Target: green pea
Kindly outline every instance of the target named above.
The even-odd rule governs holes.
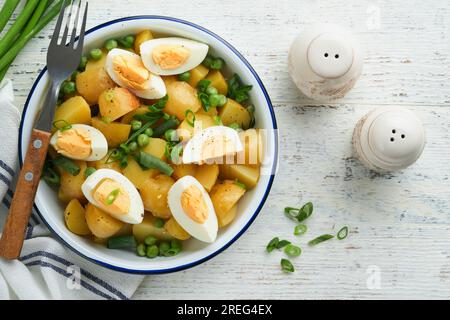
[[[178,79],[181,81],[185,81],[185,82],[189,81],[190,77],[190,72],[188,71],[186,72],[185,72],[181,74],[179,74]]]
[[[219,97],[220,98],[219,101],[218,106],[220,107],[224,106],[227,102],[227,97],[224,95],[220,94]]]
[[[102,58],[103,53],[101,49],[97,48],[90,50],[90,57],[94,60],[98,60]]]
[[[219,104],[220,100],[220,96],[217,94],[213,94],[209,96],[209,102],[211,107],[217,107]]]
[[[179,140],[178,137],[176,130],[172,129],[168,129],[164,134],[166,141],[177,141]]]
[[[148,246],[146,250],[146,256],[149,258],[153,258],[157,257],[159,253],[159,249],[157,245],[150,245],[152,246]]]
[[[162,228],[164,226],[165,222],[163,219],[159,218],[157,218],[154,222],[154,226],[157,228]]]
[[[173,239],[171,242],[171,248],[175,249],[179,249],[181,252],[182,246],[182,245],[180,241],[176,239]]]
[[[220,70],[223,68],[224,64],[225,64],[223,59],[219,58],[217,58],[213,60],[211,64],[211,69]]]
[[[86,178],[92,174],[96,171],[96,169],[92,167],[87,167],[85,170],[85,176]]]
[[[133,131],[139,130],[142,126],[142,122],[138,120],[132,120],[130,123],[131,126]]]
[[[108,40],[107,40],[105,44],[105,48],[109,51],[113,49],[118,47],[118,42],[114,39],[110,39]]]
[[[165,113],[163,115],[163,119],[165,120],[169,120],[171,117],[169,114]]]
[[[213,58],[211,56],[207,56],[202,63],[205,67],[210,68],[211,68],[211,64],[213,63]]]
[[[133,152],[137,150],[138,148],[138,144],[134,141],[133,141],[129,143],[128,147],[131,152]]]
[[[149,246],[156,244],[156,243],[158,240],[158,239],[152,236],[149,236],[144,239],[144,243]]]
[[[144,131],[144,135],[145,134],[149,137],[151,137],[153,134],[153,130],[152,128],[148,128]]]
[[[207,87],[206,92],[209,95],[216,95],[218,94],[218,90],[214,87],[211,86]]]
[[[140,147],[144,147],[148,145],[149,143],[149,136],[145,134],[140,134],[137,138],[137,142],[139,146]]]
[[[64,94],[68,95],[74,93],[76,90],[76,86],[74,82],[72,81],[68,81],[66,82],[65,82],[62,89],[64,93]]]
[[[159,253],[160,255],[164,255],[168,250],[170,250],[171,247],[169,243],[167,242],[161,242],[159,246]]]
[[[135,37],[133,35],[129,35],[124,37],[119,40],[120,44],[125,48],[132,48],[134,44],[135,40]]]
[[[136,251],[138,256],[145,256],[146,254],[146,249],[145,245],[141,243],[142,244],[140,244],[136,247]]]
[[[84,71],[85,68],[88,61],[88,58],[86,56],[82,56],[80,60],[80,62],[78,68],[80,71]]]

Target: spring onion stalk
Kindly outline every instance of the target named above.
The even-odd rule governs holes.
[[[59,0],[48,12],[41,17],[41,18],[28,34],[23,35],[25,36],[19,38],[9,50],[9,51],[2,56],[0,60],[0,70],[3,70],[0,73],[0,81],[3,79],[2,74],[4,77],[3,69],[7,69],[12,62],[20,51],[26,44],[32,38],[39,32],[58,14],[63,3],[63,0]],[[0,46],[2,45],[0,42]]]
[[[22,30],[33,13],[34,10],[38,4],[40,0],[28,0],[24,8],[15,21],[0,41],[0,57],[7,52],[9,48],[14,42],[17,38],[21,30]]]
[[[165,162],[158,158],[152,155],[142,151],[140,151],[138,155],[136,160],[140,165],[142,167],[145,169],[156,169],[169,176],[171,176],[173,172],[174,171],[172,167]]]
[[[0,12],[0,32],[2,32],[7,23],[17,6],[20,1],[21,0],[6,0]]]

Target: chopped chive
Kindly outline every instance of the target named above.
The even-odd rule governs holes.
[[[64,131],[68,130],[72,128],[72,125],[65,120],[61,119],[62,120],[57,120],[52,123],[53,127],[58,130],[63,131]],[[64,124],[61,126],[56,125],[59,123],[60,123],[60,122]]]
[[[301,222],[305,220],[312,214],[313,210],[313,204],[310,202],[308,202],[299,209],[297,208],[290,207],[286,207],[284,210],[286,216],[293,220],[298,220],[296,221]]]
[[[308,245],[313,246],[325,241],[329,240],[333,238],[334,238],[334,236],[330,234],[324,234],[308,242]]]
[[[105,203],[108,205],[109,205],[113,204],[120,192],[120,189],[114,189],[114,190],[110,192],[106,199]]]
[[[188,124],[192,127],[194,127],[195,120],[195,116],[194,112],[190,109],[188,109],[187,111],[186,109],[185,116],[186,120]],[[192,115],[192,122],[189,118],[189,115]]]
[[[294,229],[294,235],[298,236],[301,235],[305,234],[307,230],[307,226],[303,224],[301,224],[297,225]]]
[[[241,183],[238,179],[235,179],[234,184],[245,190],[247,189],[245,184]]]
[[[276,247],[278,248],[276,249],[281,249],[290,244],[291,242],[287,240],[282,240],[278,242]]]
[[[274,238],[270,241],[266,247],[267,252],[271,252],[275,249],[276,249],[279,242],[279,238],[277,237]]]
[[[301,252],[302,252],[301,248],[297,246],[292,244],[288,244],[284,249],[284,251],[288,256],[292,257],[296,257],[300,256]]]
[[[348,234],[348,228],[349,227],[345,226],[339,230],[337,234],[337,238],[338,240],[342,240],[346,238]]]
[[[281,259],[281,261],[280,262],[282,271],[287,273],[291,273],[295,271],[294,267],[291,262],[287,259]]]

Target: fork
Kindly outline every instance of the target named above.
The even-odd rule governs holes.
[[[50,140],[53,121],[59,89],[64,80],[68,78],[77,68],[81,59],[87,15],[88,3],[86,3],[77,42],[75,41],[78,27],[81,8],[81,0],[64,0],[61,6],[60,12],[48,50],[47,57],[47,66],[50,79],[50,87],[37,123],[33,129],[24,162],[19,174],[15,192],[0,241],[0,256],[9,259],[15,259],[19,257],[25,236],[25,231],[31,212],[35,196],[43,168]],[[66,14],[66,18],[62,35],[61,35],[63,19]],[[72,21],[74,22],[72,28],[69,39],[69,31]],[[71,20],[74,13],[75,19]]]

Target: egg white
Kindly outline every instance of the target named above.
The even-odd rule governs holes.
[[[196,67],[205,59],[209,49],[208,45],[192,40],[175,37],[170,37],[168,38],[161,38],[149,40],[141,44],[140,49],[142,61],[147,69],[156,74],[161,75],[174,75],[183,73]],[[163,69],[153,61],[152,53],[154,49],[161,45],[178,45],[190,49],[190,55],[185,63],[177,68],[168,70],[169,69]]]
[[[204,143],[210,139],[214,137],[225,137],[229,139],[234,145],[235,149],[235,153],[239,152],[243,150],[243,146],[237,131],[229,127],[225,126],[213,126],[204,129],[197,133],[188,141],[183,150],[183,156],[182,160],[184,164],[193,163],[199,163],[206,162],[209,160],[215,160],[213,159],[207,159],[202,156],[202,148]],[[217,158],[227,155],[225,151],[224,154],[218,156]]]
[[[114,170],[108,169],[99,169],[89,176],[82,185],[81,188],[84,195],[89,202],[95,206],[100,208],[115,218],[126,223],[134,224],[138,224],[142,222],[144,215],[144,208],[142,200],[139,193],[136,188],[128,178]],[[107,211],[104,206],[99,205],[97,201],[93,197],[93,193],[99,182],[107,178],[112,179],[120,184],[128,194],[130,198],[130,206],[128,214],[121,215],[115,214]]]
[[[177,180],[168,193],[168,204],[174,218],[183,229],[195,238],[201,241],[210,243],[216,240],[218,228],[218,223],[213,204],[208,193],[205,190],[198,180],[191,176],[185,176],[178,180]],[[191,219],[185,212],[181,204],[181,195],[190,185],[193,185],[200,189],[207,207],[208,212],[208,216],[205,222],[201,224]]]
[[[122,87],[126,88],[139,97],[146,99],[158,99],[164,97],[167,93],[165,84],[161,77],[150,72],[150,78],[146,81],[145,86],[147,89],[143,90],[139,90],[131,88],[124,82],[118,77],[114,70],[113,63],[114,57],[124,55],[136,57],[140,59],[140,56],[136,54],[126,50],[116,48],[109,51],[106,60],[105,65],[105,69],[112,80],[117,84]]]
[[[107,141],[105,137],[102,132],[95,128],[91,126],[83,124],[72,124],[72,129],[83,129],[89,132],[91,141],[91,153],[87,158],[78,157],[73,155],[71,156],[65,155],[66,157],[77,160],[94,161],[99,160],[105,157],[108,151],[108,146]],[[54,133],[50,140],[50,144],[56,149],[56,142],[57,144],[59,130]]]

